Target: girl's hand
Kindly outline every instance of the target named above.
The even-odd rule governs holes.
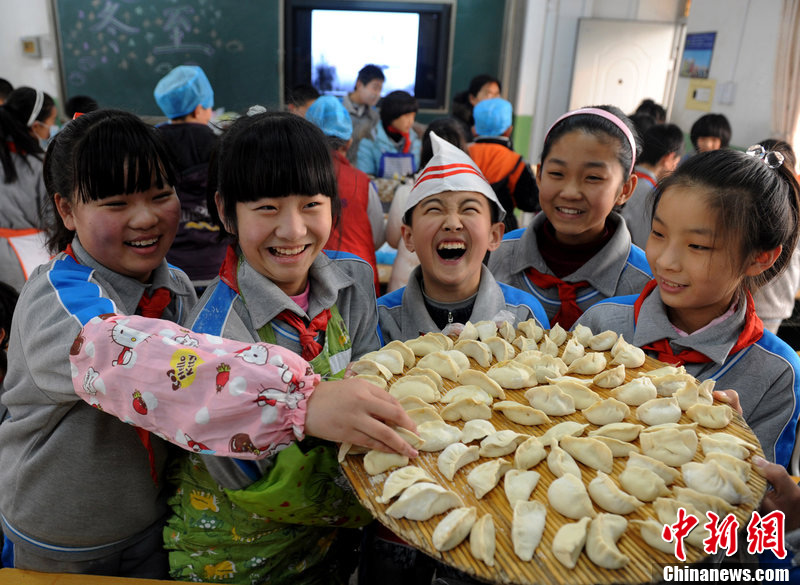
[[[791,477],[783,466],[769,462],[758,456],[754,456],[752,461],[757,471],[775,488],[767,491],[761,505],[761,510],[764,514],[779,510],[785,513],[785,523],[784,528],[787,533],[800,527],[800,488]]]
[[[721,402],[725,403],[741,415],[744,413],[740,404],[738,393],[734,390],[713,390],[713,397]]]
[[[351,443],[372,449],[397,453],[411,457],[417,457],[417,451],[397,434],[390,426],[399,426],[415,432],[416,426],[396,399],[383,390],[366,381],[358,379],[320,382],[308,399],[305,426],[305,434],[332,441]]]

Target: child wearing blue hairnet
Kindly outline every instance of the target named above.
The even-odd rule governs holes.
[[[181,216],[177,236],[167,255],[168,262],[181,268],[187,273],[199,294],[217,274],[225,255],[227,243],[219,240],[219,229],[212,221],[207,209],[206,192],[208,177],[208,164],[217,143],[217,136],[210,126],[214,96],[212,87],[204,71],[199,66],[181,66],[175,68],[159,81],[154,91],[155,100],[169,121],[157,126],[176,162],[178,175],[175,187],[181,203]]]

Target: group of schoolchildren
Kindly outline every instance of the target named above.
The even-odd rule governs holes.
[[[216,139],[208,173],[208,222],[227,238],[218,275],[206,283],[198,301],[194,279],[166,262],[187,215],[174,188],[190,180],[191,172],[176,173],[166,135],[189,130],[152,128],[130,113],[103,109],[75,118],[48,144],[43,172],[53,222],[48,231],[52,260],[36,269],[22,289],[11,326],[2,401],[9,411],[0,428],[0,499],[5,565],[44,571],[242,583],[346,583],[360,561],[358,549],[379,550],[356,530],[373,522],[348,487],[336,461],[336,441],[417,456],[393,427],[416,428],[395,398],[362,379],[346,379],[350,362],[394,339],[404,340],[457,323],[502,318],[535,319],[542,327],[588,325],[595,333],[611,328],[652,355],[737,392],[743,413],[771,462],[790,467],[800,406],[800,361],[792,349],[762,326],[751,295],[790,263],[800,227],[799,187],[789,164],[773,150],[716,150],[695,155],[659,178],[661,158],[642,160],[634,123],[613,105],[582,108],[560,116],[547,132],[535,178],[515,175],[516,186],[534,180],[538,213],[530,226],[504,234],[508,212],[486,174],[460,146],[430,130],[425,165],[412,167],[419,154],[377,164],[417,174],[399,206],[401,243],[419,260],[404,286],[376,300],[374,268],[360,255],[329,244],[346,239],[353,225],[342,225],[342,184],[355,186],[360,178],[347,175],[347,152],[369,152],[346,110],[371,111],[374,88],[360,82],[343,104],[319,97],[300,115],[251,109]],[[652,220],[644,251],[635,245],[618,209],[634,196],[645,164],[658,179],[647,209]],[[376,133],[413,150],[413,107],[400,99],[384,113],[385,96]],[[175,117],[202,127],[210,102],[169,103]],[[475,103],[473,118],[504,119],[509,109],[491,99]],[[212,254],[195,247],[197,261]],[[378,572],[382,581],[405,577]],[[395,564],[416,570],[414,561]],[[195,147],[206,148],[199,132]]]

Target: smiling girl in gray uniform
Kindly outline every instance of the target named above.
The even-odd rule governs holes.
[[[639,293],[651,276],[642,250],[633,245],[623,219],[614,209],[626,202],[635,189],[637,178],[632,173],[637,152],[634,126],[617,107],[599,106],[568,112],[555,121],[547,133],[536,176],[542,212],[535,217],[530,227],[505,234],[501,247],[490,255],[489,268],[497,280],[530,292],[542,303],[551,324],[559,323],[568,329],[586,308],[605,298],[622,294]]]
[[[745,420],[756,434],[768,459],[797,471],[796,453],[792,458],[800,403],[800,362],[796,353],[784,342],[765,329],[756,312],[751,293],[781,273],[792,255],[798,235],[798,183],[780,154],[756,146],[747,151],[754,156],[731,150],[717,150],[692,156],[656,188],[652,226],[645,253],[655,277],[640,294],[606,300],[588,309],[578,322],[597,332],[611,329],[660,360],[684,367],[699,380],[714,379],[717,387],[737,390]]]

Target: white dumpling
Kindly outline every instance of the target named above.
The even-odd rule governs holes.
[[[565,421],[560,423],[559,423],[547,430],[540,438],[543,444],[550,445],[553,440],[560,441],[563,437],[568,435],[575,436],[581,436],[585,430],[589,425],[585,423],[580,423],[576,421]]]
[[[565,329],[558,323],[552,326],[548,334],[551,340],[558,346],[562,345],[566,341],[567,333]]]
[[[370,374],[358,374],[353,378],[361,379],[365,380],[370,383],[377,386],[383,390],[387,390],[388,386],[386,379],[382,376]]]
[[[501,457],[475,466],[467,475],[467,483],[473,490],[476,497],[480,499],[495,487],[506,472],[512,468],[511,463]]]
[[[602,436],[628,442],[635,440],[639,435],[644,426],[634,423],[618,422],[603,425],[596,429],[589,431],[588,435],[593,437]]]
[[[613,398],[607,398],[582,410],[582,412],[587,420],[596,425],[601,426],[620,422],[630,414],[630,409],[626,404]]]
[[[628,457],[631,452],[639,453],[640,451],[638,447],[632,443],[600,435],[592,437],[601,442],[610,449],[614,458]]]
[[[548,334],[545,334],[541,342],[539,347],[539,351],[543,354],[548,355],[553,357],[557,357],[559,352],[559,345],[552,340]]]
[[[575,460],[595,469],[610,473],[613,468],[613,455],[610,449],[604,444],[594,438],[566,436],[560,440],[559,446],[571,455]]]
[[[555,479],[548,488],[548,501],[555,510],[568,518],[578,520],[583,517],[594,517],[596,513],[593,507],[587,491],[581,479],[572,474],[566,474]]]
[[[535,471],[531,470],[509,469],[504,476],[504,491],[512,510],[518,501],[528,501],[540,478],[540,474]]]
[[[694,378],[691,374],[682,373],[675,373],[671,374],[666,374],[658,376],[649,376],[656,387],[659,396],[672,396],[677,392],[683,390],[688,386],[692,387],[698,385]]]
[[[383,348],[381,350],[369,352],[363,355],[361,359],[371,359],[385,366],[393,374],[401,374],[405,368],[405,364],[403,356],[398,350]]]
[[[561,358],[568,366],[575,360],[585,355],[585,347],[573,336],[567,343],[561,356]]]
[[[629,343],[625,340],[623,335],[619,335],[617,339],[610,349],[609,351],[613,358],[615,356],[626,347]]]
[[[510,430],[502,430],[487,436],[480,442],[480,455],[483,457],[500,457],[512,453],[529,436]]]
[[[751,451],[756,451],[757,447],[735,436],[722,432],[702,436],[700,440],[703,451],[706,454],[714,452],[720,452],[727,453],[741,459],[745,459],[749,456]]]
[[[389,394],[399,400],[405,397],[411,396],[415,396],[427,403],[431,403],[437,401],[441,398],[441,394],[435,384],[429,377],[420,375],[407,375],[393,383],[389,388]]]
[[[600,507],[609,512],[616,514],[629,514],[645,504],[639,500],[620,489],[612,479],[604,472],[598,471],[597,475],[588,485],[587,490],[592,500]]]
[[[495,537],[495,528],[493,519],[491,514],[486,514],[474,523],[470,533],[470,550],[474,558],[481,560],[488,566],[494,566],[494,555],[496,546]]]
[[[680,472],[676,469],[667,465],[660,461],[639,453],[631,453],[628,457],[627,467],[632,469],[639,468],[647,469],[659,475],[664,481],[666,485],[670,485],[676,481],[680,476]]]
[[[482,419],[489,420],[492,414],[492,410],[487,404],[476,398],[466,397],[446,405],[440,412],[440,415],[444,421],[452,422],[460,420],[467,421],[475,419]]]
[[[408,340],[405,341],[406,346],[410,348],[417,357],[421,357],[438,351],[441,351],[446,348],[438,338],[426,334],[417,338]]]
[[[516,330],[512,323],[508,321],[504,321],[498,325],[498,333],[500,337],[501,337],[510,343],[515,339],[516,335]]]
[[[443,421],[429,421],[417,425],[417,433],[424,441],[419,450],[427,452],[434,452],[442,450],[447,446],[458,441],[461,436],[461,430],[454,426],[448,424]]]
[[[493,410],[501,412],[510,420],[518,424],[529,426],[542,424],[551,422],[549,418],[545,412],[517,402],[508,400],[495,402],[492,406]]]
[[[520,501],[513,507],[512,528],[512,541],[515,554],[523,561],[530,561],[541,540],[544,531],[547,512],[546,506],[539,501]]]
[[[590,524],[585,547],[589,559],[596,565],[608,569],[621,569],[630,561],[629,557],[621,552],[617,546],[618,541],[627,528],[627,520],[619,515],[603,513],[594,518]]]
[[[538,350],[538,345],[536,341],[527,337],[521,335],[512,341],[512,345],[520,352],[531,350]]]
[[[490,320],[483,320],[476,323],[475,326],[478,332],[480,340],[484,341],[489,338],[496,336],[498,331],[497,326],[495,322]]]
[[[727,468],[712,460],[703,463],[693,462],[685,463],[681,468],[683,479],[686,486],[700,492],[719,496],[729,503],[734,505],[748,502],[753,498],[747,485],[737,474],[734,470]]]
[[[659,460],[673,467],[677,467],[692,460],[696,452],[698,441],[697,433],[692,429],[676,427],[654,428],[652,427],[640,433],[639,437],[641,449],[644,454]]]
[[[580,468],[570,454],[560,447],[557,441],[554,438],[550,443],[550,452],[547,457],[547,465],[550,470],[555,476],[560,477],[569,474],[582,478]]]
[[[386,509],[386,514],[394,518],[406,518],[417,521],[425,521],[452,508],[463,506],[463,502],[457,494],[435,483],[416,483],[405,490],[394,503]]]
[[[733,418],[733,411],[728,405],[712,405],[697,403],[687,409],[686,413],[689,418],[695,422],[706,428],[719,429],[726,427]]]
[[[654,500],[658,497],[668,495],[670,492],[663,479],[656,473],[646,468],[626,466],[618,478],[623,489],[643,502],[650,502]]]
[[[683,414],[676,398],[674,397],[655,398],[648,401],[637,407],[635,414],[637,419],[651,426],[667,423],[677,423]]]
[[[544,334],[544,330],[534,318],[530,318],[517,324],[517,330],[523,335],[537,342],[541,340]]]
[[[575,378],[564,376],[557,378],[547,378],[549,383],[559,388],[559,390],[572,397],[576,409],[583,409],[601,400],[600,395],[588,388],[587,384],[592,381],[586,379],[583,384]]]
[[[665,365],[665,366],[644,372],[637,373],[637,376],[644,377],[656,378],[667,375],[686,374],[685,366],[677,366]]]
[[[568,366],[567,373],[574,373],[584,375],[589,375],[593,376],[601,372],[606,368],[607,360],[603,353],[593,351],[587,353],[583,356],[575,360]]]
[[[485,372],[472,369],[467,369],[459,375],[458,383],[462,385],[475,386],[480,388],[493,398],[505,399],[505,392],[499,384],[487,376]]]
[[[751,464],[738,458],[726,453],[718,453],[720,452],[706,454],[702,462],[714,461],[720,465],[732,470],[746,483],[749,479],[751,470]]]
[[[411,376],[423,376],[429,378],[440,392],[444,389],[443,380],[440,374],[429,368],[416,366],[405,372],[404,378],[407,378]]]
[[[686,487],[677,486],[673,488],[675,498],[678,502],[690,505],[696,508],[704,515],[707,511],[711,511],[720,518],[724,518],[735,510],[735,507],[730,504],[720,497],[712,494],[705,493]]]
[[[587,539],[588,529],[591,518],[585,517],[574,523],[567,523],[560,527],[553,539],[551,549],[554,557],[563,565],[567,568],[572,569],[576,566],[578,559]]]
[[[487,420],[479,419],[475,419],[466,422],[462,429],[462,434],[460,440],[463,443],[469,443],[476,440],[480,440],[491,434],[496,432],[496,428]]]
[[[382,350],[395,350],[399,352],[403,359],[405,367],[413,367],[416,362],[416,357],[412,349],[406,345],[403,341],[398,340],[394,340],[383,346]]]
[[[513,360],[525,365],[532,369],[535,373],[535,377],[538,383],[542,383],[546,382],[548,378],[554,378],[563,376],[566,372],[568,368],[561,358],[545,354],[539,351],[531,350],[519,353]]]
[[[432,541],[434,548],[440,551],[448,551],[455,547],[459,544],[466,538],[477,518],[477,512],[476,507],[461,507],[450,511],[437,525],[432,535]]]
[[[423,439],[413,432],[409,430],[399,426],[392,426],[393,430],[404,440],[411,445],[415,449],[419,448],[423,443]]]
[[[487,405],[492,405],[493,399],[487,392],[477,385],[461,385],[453,388],[443,395],[441,397],[439,401],[446,404],[449,404],[465,398],[474,398]]]
[[[612,397],[631,406],[638,406],[658,396],[656,388],[651,379],[647,377],[638,377],[627,383],[619,386],[611,390]]]
[[[537,383],[535,371],[529,367],[521,363],[509,359],[508,361],[500,362],[491,367],[487,372],[488,376],[502,387],[506,389],[520,389],[535,386]]]
[[[621,364],[613,368],[606,370],[594,376],[593,381],[594,384],[600,387],[609,389],[618,387],[624,382],[626,373],[625,366]]]
[[[457,442],[449,445],[442,450],[437,459],[437,465],[439,470],[447,479],[452,481],[458,469],[466,465],[479,459],[479,450],[477,446],[470,446]]]
[[[669,497],[659,497],[652,504],[653,509],[658,519],[662,526],[667,524],[672,525],[677,521],[679,508],[684,508],[686,514],[695,516],[700,522],[688,535],[684,537],[684,542],[689,544],[694,547],[699,549],[703,549],[703,540],[708,535],[708,531],[703,526],[706,519],[702,512],[687,502],[679,502],[677,499]]]
[[[382,495],[376,498],[377,503],[387,503],[407,488],[416,483],[423,482],[434,482],[434,480],[426,470],[420,467],[409,465],[395,470],[389,475],[384,483]]]
[[[443,377],[457,382],[459,374],[470,366],[468,360],[461,352],[451,352],[441,351],[432,352],[420,358],[418,362],[418,367],[430,368],[435,371]],[[466,361],[466,365],[462,367],[463,363],[453,356],[459,355]]]
[[[576,411],[573,398],[552,384],[547,386],[537,387],[528,389],[524,395],[532,407],[540,410],[548,415],[559,416],[563,416],[571,414]]]
[[[593,336],[589,341],[589,348],[594,351],[608,351],[613,347],[617,340],[617,335],[615,331],[607,330]]]
[[[479,340],[479,333],[477,329],[473,323],[469,319],[462,329],[457,339],[457,342],[465,340]]]
[[[485,342],[495,359],[499,362],[511,359],[515,356],[515,351],[512,345],[501,337],[495,336],[488,338]]]
[[[546,458],[547,453],[541,440],[535,436],[531,436],[521,443],[516,449],[514,457],[514,467],[517,469],[526,470],[533,467]]]
[[[492,354],[488,345],[478,340],[469,339],[459,341],[455,344],[454,349],[460,351],[467,356],[475,360],[481,367],[488,367],[492,360]]]
[[[688,384],[682,388],[677,390],[673,395],[678,401],[682,410],[686,411],[692,406],[696,404],[705,404],[710,405],[714,403],[713,390],[716,383],[714,379],[708,379],[698,384]]]
[[[645,362],[645,354],[642,349],[630,344],[626,344],[613,358],[611,364],[621,364],[629,368],[637,368],[642,366]]]
[[[388,453],[376,450],[370,450],[364,457],[363,463],[365,471],[370,475],[376,475],[393,468],[406,466],[410,460],[407,456],[394,453]]]
[[[660,551],[671,555],[675,555],[675,545],[663,539],[662,534],[664,526],[665,525],[653,519],[641,520],[633,519],[631,523],[639,527],[642,540],[647,544],[653,548]]]
[[[416,425],[419,425],[425,422],[435,421],[439,421],[443,422],[443,420],[436,409],[435,409],[429,405],[428,406],[407,410],[406,412]]]
[[[372,359],[363,359],[363,358],[353,363],[349,367],[354,373],[359,374],[373,375],[380,376],[387,380],[391,379],[393,376],[392,372],[384,365]]]
[[[585,347],[588,347],[594,335],[590,328],[586,326],[581,324],[576,324],[572,331],[572,338]]]

